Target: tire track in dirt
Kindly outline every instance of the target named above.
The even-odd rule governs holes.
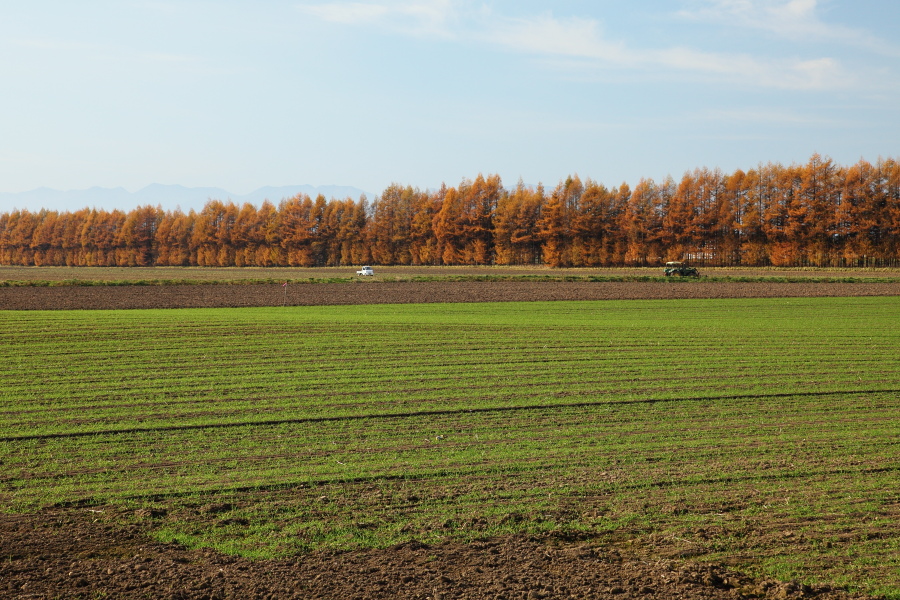
[[[270,492],[309,488],[321,488],[337,484],[344,485],[355,485],[396,481],[409,482],[447,479],[449,474],[457,478],[483,477],[486,469],[470,466],[457,469],[443,467],[430,471],[396,474],[376,474],[352,477],[340,476],[333,478],[309,479],[262,484],[241,485],[204,488],[202,494],[207,495],[213,494],[223,496],[254,492]],[[900,472],[900,464],[880,467],[837,468],[821,469],[798,472],[755,473],[743,475],[727,475],[693,479],[688,483],[692,486],[705,485],[711,486],[764,481],[781,481],[839,476],[858,476]],[[648,488],[666,489],[686,485],[685,480],[674,480],[668,477],[655,481],[612,485],[609,490],[639,492]],[[189,498],[197,495],[197,490],[184,491],[150,492],[121,496],[120,500],[157,502],[180,498]],[[83,508],[101,505],[108,502],[110,498],[91,496],[54,503],[52,508]],[[527,463],[517,463],[504,469],[504,475],[514,474],[538,473],[546,470],[546,463],[538,459],[534,459]]]
[[[721,400],[763,400],[771,398],[806,397],[887,393],[900,393],[900,389],[858,389],[852,390],[802,392],[763,395],[753,394],[675,398],[626,400],[601,402],[586,402],[507,406],[389,413],[316,417],[183,425],[58,433],[0,437],[0,442],[11,442],[126,434],[262,426],[271,426],[289,424],[309,424],[347,421],[400,419],[478,413],[495,413],[521,411],[541,411],[558,409],[667,403],[698,402]]]

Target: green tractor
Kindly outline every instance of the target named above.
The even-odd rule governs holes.
[[[693,277],[700,277],[699,271],[694,267],[686,265],[678,261],[671,261],[666,263],[664,274],[668,277],[676,275],[682,277],[692,276]]]

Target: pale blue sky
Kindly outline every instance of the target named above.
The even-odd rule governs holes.
[[[900,156],[900,2],[889,0],[680,0],[659,1],[383,0],[370,2],[274,1],[3,1],[0,16],[0,192],[18,192],[45,186],[62,190],[121,186],[133,191],[152,183],[221,187],[239,194],[270,184],[350,185],[379,194],[391,181],[426,188],[496,172],[510,188],[518,179],[551,187],[574,172],[612,186],[650,176],[657,180],[702,166],[749,170],[761,162],[804,163],[816,151],[843,164]]]

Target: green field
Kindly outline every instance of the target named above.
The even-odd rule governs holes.
[[[900,597],[900,297],[401,305],[193,310],[0,312],[0,505],[5,511],[32,512],[46,506],[114,507],[127,519],[153,513],[150,527],[158,538],[252,556],[283,556],[320,548],[384,547],[407,540],[473,539],[519,532],[591,537],[652,556],[728,563],[752,573],[852,588]]]

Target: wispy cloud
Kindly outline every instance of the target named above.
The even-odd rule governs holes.
[[[680,16],[693,19],[710,21],[767,30],[783,35],[823,33],[826,27],[819,19],[816,13],[818,0],[697,0],[691,4],[695,8],[678,11]]]
[[[773,124],[790,127],[801,126],[833,127],[838,126],[847,126],[851,123],[847,121],[838,121],[830,117],[823,116],[819,114],[804,113],[782,108],[755,108],[751,107],[705,111],[695,115],[696,121],[718,121],[730,123],[738,122],[748,124]]]
[[[706,51],[686,46],[656,48],[638,47],[625,40],[613,39],[604,32],[603,24],[596,19],[584,17],[555,17],[552,12],[522,17],[510,17],[464,0],[384,0],[374,3],[350,2],[332,2],[300,5],[300,10],[315,17],[335,23],[376,25],[390,31],[416,35],[437,35],[470,43],[488,44],[546,59],[578,59],[578,65],[630,70],[634,74],[656,75],[661,71],[740,85],[787,89],[839,89],[852,85],[856,79],[838,60],[823,56],[788,59],[779,57]],[[711,20],[736,19],[747,27],[764,28],[783,35],[805,31],[822,36],[835,29],[822,23],[816,15],[817,0],[699,0],[694,10],[678,13],[684,18]]]
[[[30,61],[38,61],[42,64],[69,65],[67,68],[77,70],[89,69],[91,65],[102,65],[106,69],[117,66],[128,69],[136,67],[157,67],[169,71],[177,70],[189,72],[208,72],[210,68],[207,60],[198,55],[149,50],[140,50],[118,44],[74,41],[43,37],[10,38],[0,43],[0,49],[4,45],[27,52],[27,58],[20,58],[16,63],[24,65]],[[4,65],[0,51],[0,68]]]
[[[633,47],[624,42],[606,39],[598,21],[581,18],[558,19],[548,14],[526,19],[499,19],[483,37],[513,50],[547,56],[569,57],[587,59],[598,66],[648,72],[655,72],[662,69],[699,77],[726,80],[730,83],[788,89],[832,89],[850,85],[854,79],[839,62],[827,57],[808,59],[769,58],[742,54],[709,52],[682,46],[654,49]]]
[[[331,22],[348,24],[365,23],[375,21],[389,14],[390,10],[384,5],[350,2],[307,5],[300,6],[300,10],[320,19]]]
[[[900,57],[900,47],[877,37],[870,32],[824,21],[821,15],[820,0],[693,0],[690,8],[678,11],[678,16],[695,21],[710,22],[726,26],[767,31],[782,38],[798,41],[822,41],[850,45],[888,56]]]
[[[737,84],[795,90],[820,90],[846,88],[854,83],[857,78],[851,74],[837,61],[828,57],[809,59],[769,59],[743,54],[727,54],[703,52],[685,48],[672,48],[648,53],[647,65],[663,65],[683,72],[721,79]]]
[[[347,24],[376,24],[394,31],[410,35],[449,37],[453,36],[451,24],[457,17],[456,1],[450,0],[429,0],[393,1],[388,0],[383,2],[347,2],[339,1],[298,5],[299,11],[329,22]]]
[[[482,34],[483,39],[516,51],[548,55],[556,55],[595,59],[618,64],[632,63],[634,56],[623,44],[605,39],[600,30],[600,25],[596,20],[581,18],[558,19],[549,14],[534,17],[509,19],[497,18],[486,24],[486,31]]]

